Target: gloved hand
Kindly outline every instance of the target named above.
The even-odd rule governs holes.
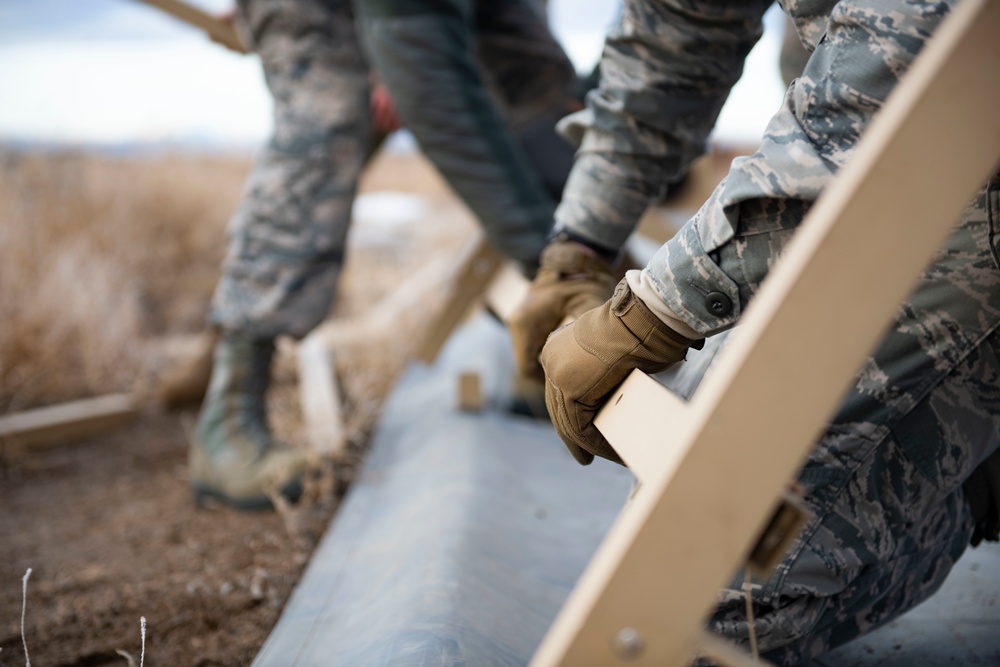
[[[567,317],[575,318],[605,302],[610,297],[616,281],[611,265],[587,247],[573,241],[559,240],[549,244],[542,252],[539,269],[529,288],[525,298],[507,323],[512,342],[517,370],[523,377],[543,380],[543,372],[537,358],[547,338]]]
[[[576,321],[557,330],[550,336],[541,353],[541,361],[546,377],[546,402],[551,419],[559,435],[577,461],[583,465],[591,464],[595,455],[623,464],[618,455],[593,424],[597,411],[621,382],[636,368],[648,373],[659,372],[684,359],[688,348],[700,349],[705,341],[689,339],[675,332],[658,318],[641,300],[635,297],[626,281],[622,280],[618,285],[611,300],[579,317]]]

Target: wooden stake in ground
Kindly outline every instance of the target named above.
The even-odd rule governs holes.
[[[300,342],[298,348],[298,362],[300,397],[307,436],[312,449],[322,455],[338,459],[343,455],[346,445],[346,439],[341,408],[341,398],[331,351],[326,344],[323,336],[314,332]]]
[[[459,374],[458,379],[458,409],[467,412],[477,412],[482,410],[484,406],[484,398],[481,383],[480,375],[474,371],[469,371]]]
[[[444,344],[468,312],[473,302],[481,297],[504,263],[502,255],[489,244],[484,237],[479,236],[470,242],[463,253],[461,261],[452,278],[447,301],[431,324],[418,348],[417,357],[426,364],[433,363]]]
[[[486,289],[484,295],[485,303],[500,319],[506,323],[524,299],[527,293],[529,282],[512,262],[508,262],[499,270]]]

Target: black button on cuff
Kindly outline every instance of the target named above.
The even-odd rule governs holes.
[[[731,300],[728,296],[721,292],[712,292],[705,296],[704,303],[706,308],[711,315],[718,317],[724,317],[730,314],[734,308]]]

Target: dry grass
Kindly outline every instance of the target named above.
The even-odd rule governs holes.
[[[5,153],[0,158],[0,331],[0,411],[4,412],[103,392],[137,390],[148,373],[144,359],[144,343],[158,334],[201,329],[223,249],[224,227],[239,195],[250,159],[169,155],[125,159],[83,153],[54,155]]]
[[[225,226],[237,204],[252,157],[169,154],[122,158],[83,153],[31,154],[0,152],[0,380],[0,413],[110,392],[124,391],[151,398],[154,380],[186,335],[202,331],[224,248]],[[347,409],[349,435],[357,442],[364,439],[387,392],[416,341],[437,294],[435,289],[415,291],[416,299],[382,301],[416,276],[434,277],[433,261],[455,256],[473,229],[471,217],[419,155],[381,155],[370,165],[361,185],[362,192],[394,191],[421,195],[426,214],[419,220],[387,226],[368,220],[355,223],[334,314],[341,322],[334,351]],[[278,366],[279,387],[273,398],[278,433],[297,441],[293,363]],[[389,316],[371,317],[388,303],[395,309]]]

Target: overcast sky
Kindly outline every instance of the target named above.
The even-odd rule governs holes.
[[[0,0],[0,139],[65,142],[183,141],[225,145],[256,145],[265,139],[270,127],[271,104],[256,57],[233,54],[207,40],[201,33],[136,0]],[[749,60],[746,74],[723,113],[718,132],[722,139],[755,140],[782,99],[776,64],[782,17],[771,15],[765,36]],[[617,0],[549,0],[553,30],[581,71],[587,70],[598,58],[604,34],[614,15]],[[233,0],[192,0],[195,4],[215,14],[230,7]]]

